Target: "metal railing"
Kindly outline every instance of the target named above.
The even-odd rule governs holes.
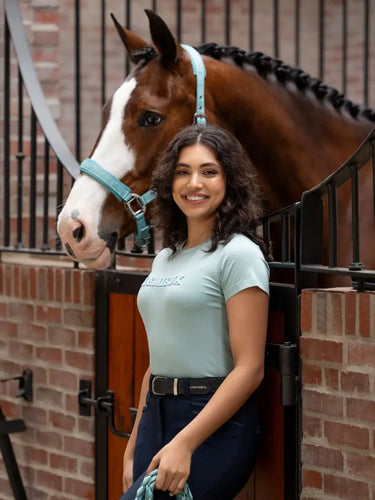
[[[75,178],[79,172],[79,165],[67,146],[52,116],[39,82],[22,25],[22,20],[18,2],[13,0],[4,0],[5,21],[4,26],[4,79],[3,194],[3,240],[1,251],[19,251],[51,253],[61,253],[61,248],[54,229],[56,219],[63,202],[64,182],[71,186],[71,178]],[[15,99],[17,104],[17,138],[16,142],[17,152],[11,155],[11,138],[14,133],[12,129],[10,106]],[[11,40],[17,59],[17,92],[15,98],[11,94],[11,81],[12,63]],[[37,189],[42,191],[42,203],[38,214],[37,207]],[[25,89],[30,103],[26,113]],[[24,130],[27,116],[30,120],[28,130]],[[54,190],[51,189],[51,178],[54,178],[56,185]],[[55,208],[51,209],[51,198],[55,198]],[[28,160],[28,170],[25,172],[25,160]],[[24,212],[28,213],[27,219]]]

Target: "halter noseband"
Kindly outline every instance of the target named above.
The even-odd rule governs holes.
[[[80,172],[86,174],[97,181],[109,191],[120,201],[124,202],[127,211],[132,216],[136,223],[137,228],[135,238],[136,244],[140,247],[147,246],[150,240],[149,226],[146,221],[145,216],[146,205],[156,197],[156,192],[150,189],[141,195],[132,192],[130,188],[124,184],[112,174],[90,158],[86,158],[80,165]],[[206,74],[205,68],[202,57],[197,50],[188,45],[180,45],[189,55],[195,76],[197,81],[196,88],[196,111],[194,115],[194,123],[199,125],[206,126],[206,120],[204,98],[204,81]],[[134,209],[132,204],[136,204]]]

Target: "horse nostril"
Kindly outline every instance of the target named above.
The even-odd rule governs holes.
[[[80,227],[76,228],[73,232],[73,236],[75,240],[76,240],[79,244],[84,236],[84,227],[82,224]]]

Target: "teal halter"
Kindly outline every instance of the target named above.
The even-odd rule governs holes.
[[[124,184],[112,174],[90,158],[86,158],[80,165],[80,172],[86,174],[94,179],[107,189],[120,201],[124,202],[126,209],[136,222],[136,233],[135,237],[136,245],[140,247],[147,246],[150,240],[149,226],[146,221],[145,216],[146,205],[152,201],[156,196],[156,192],[150,189],[141,195],[132,192],[130,188]],[[199,125],[206,126],[206,120],[204,98],[204,92],[206,72],[202,57],[197,50],[188,45],[180,45],[190,56],[193,72],[196,77],[197,82],[196,87],[196,111],[194,115],[194,123]]]

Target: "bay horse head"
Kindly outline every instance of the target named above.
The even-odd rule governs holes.
[[[189,56],[173,36],[164,21],[152,11],[146,9],[154,48],[130,31],[122,27],[112,15],[116,28],[132,62],[136,65],[104,108],[104,123],[89,159],[127,186],[135,196],[143,194],[149,189],[152,172],[161,153],[176,132],[193,122],[196,105],[196,82]],[[102,269],[110,266],[118,237],[126,236],[135,231],[135,222],[122,203],[95,179],[82,172],[81,173],[75,182],[58,219],[57,230],[68,254],[75,260],[97,269]],[[208,111],[210,123],[215,123],[214,116]],[[145,218],[149,218],[148,209]]]

